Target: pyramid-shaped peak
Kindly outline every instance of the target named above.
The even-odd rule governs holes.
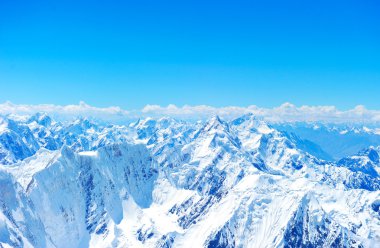
[[[213,116],[210,120],[206,122],[205,127],[205,129],[209,130],[211,129],[218,128],[216,129],[223,128],[227,128],[227,123],[220,118],[220,117],[216,115],[217,116]]]
[[[207,136],[209,135],[213,135],[217,134],[222,136],[223,137],[228,137],[232,139],[233,139],[234,133],[231,133],[232,129],[231,131],[229,124],[223,120],[219,117],[218,116],[214,116],[204,124],[203,128],[200,130],[198,134],[202,134]]]

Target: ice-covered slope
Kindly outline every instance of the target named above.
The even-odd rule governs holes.
[[[10,245],[23,246],[29,243],[36,247],[50,246],[67,247],[88,247],[95,238],[92,236],[112,237],[115,226],[124,219],[124,203],[131,200],[138,208],[145,208],[151,205],[153,185],[158,174],[151,157],[145,147],[141,145],[112,145],[100,149],[96,151],[77,154],[65,147],[58,151],[41,151],[34,156],[20,163],[10,167],[2,168],[1,171],[8,182],[3,182],[2,192],[5,202],[2,209],[6,221],[0,236],[4,238],[0,242],[9,241]],[[38,225],[21,220],[29,216],[22,216],[18,211],[17,204],[23,204],[23,208],[29,209]],[[11,231],[12,227],[22,234],[25,241],[21,240]],[[18,201],[15,197],[26,198],[25,202]],[[112,244],[105,241],[98,244]],[[15,226],[7,225],[7,221]],[[23,228],[23,224],[31,225]],[[6,199],[11,196],[15,199]],[[9,211],[13,207],[15,211]]]
[[[21,140],[26,147],[30,147],[29,142],[37,142],[35,148],[28,156],[20,157],[0,166],[0,242],[1,246],[42,247],[376,247],[380,242],[380,217],[379,148],[371,147],[336,163],[323,161],[303,150],[295,137],[277,129],[250,115],[246,115],[231,121],[226,121],[216,117],[204,122],[186,122],[168,118],[154,119],[142,119],[125,126],[101,124],[85,119],[80,119],[67,123],[56,122],[45,115],[40,114],[23,121],[15,121],[15,125],[23,128],[11,128],[7,117],[2,131],[16,130],[17,135],[21,137],[19,130],[30,130],[30,139]],[[13,156],[17,152],[9,145],[5,150]]]

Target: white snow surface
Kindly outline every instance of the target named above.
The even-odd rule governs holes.
[[[0,236],[0,247],[377,247],[380,242],[380,147],[372,147],[336,162],[328,162],[312,155],[302,149],[292,136],[280,131],[251,115],[246,115],[228,122],[216,117],[204,122],[191,123],[169,118],[153,119],[142,119],[124,126],[97,123],[86,119],[79,119],[69,123],[58,123],[43,113],[17,121],[5,118],[0,124]]]

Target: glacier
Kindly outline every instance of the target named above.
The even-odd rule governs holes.
[[[380,247],[380,145],[380,135],[367,128],[301,123],[295,124],[267,123],[251,114],[247,114],[233,120],[224,120],[217,116],[207,120],[187,121],[170,118],[142,118],[122,125],[85,118],[77,118],[71,121],[59,122],[42,112],[31,116],[0,116],[0,247]]]

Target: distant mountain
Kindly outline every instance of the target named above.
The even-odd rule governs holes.
[[[370,146],[380,146],[380,127],[371,127],[354,125],[342,124],[301,123],[291,124],[284,123],[286,124],[276,124],[275,127],[279,130],[284,131],[289,134],[294,134],[303,140],[312,144],[317,147],[316,151],[312,146],[304,148],[311,154],[322,157],[326,160],[335,160],[335,161],[354,154]]]
[[[84,119],[61,123],[42,113],[25,119],[8,117],[2,117],[0,124],[0,247],[377,247],[380,242],[380,147],[370,146],[335,162],[327,159],[328,154],[322,145],[307,139],[301,135],[266,123],[249,114],[227,122],[216,116],[206,121],[190,122],[168,118],[153,119],[148,118],[124,125],[115,125]]]

